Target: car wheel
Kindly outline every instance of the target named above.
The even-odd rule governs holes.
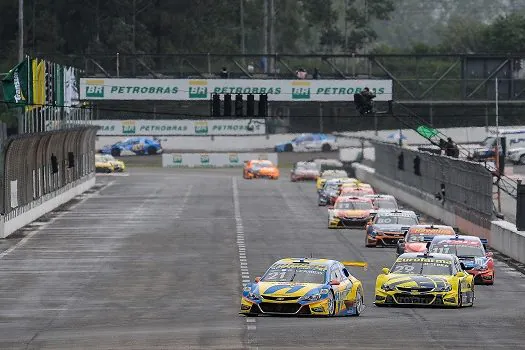
[[[287,152],[292,152],[293,150],[293,146],[290,144],[286,144],[284,148],[284,151]]]
[[[120,156],[121,152],[120,149],[116,148],[112,149],[111,150],[111,155],[115,157],[116,157]]]
[[[355,306],[356,310],[356,314],[354,315],[358,316],[360,315],[363,307],[363,298],[360,292],[358,290],[356,297]]]
[[[524,154],[520,156],[519,160],[519,164],[524,165],[525,165],[525,154]]]
[[[156,148],[152,146],[151,146],[147,148],[147,154],[150,155],[155,155],[157,152]]]
[[[334,296],[333,291],[331,291],[330,296],[328,300],[328,316],[334,316],[335,314],[335,300]]]
[[[328,144],[323,144],[322,147],[322,152],[330,152],[331,150],[331,146]]]
[[[458,289],[458,301],[457,308],[461,308],[463,305],[463,294],[461,288],[461,286],[459,286]]]

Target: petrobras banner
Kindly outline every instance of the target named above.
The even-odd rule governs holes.
[[[166,168],[222,168],[243,167],[245,161],[257,159],[264,160],[271,160],[276,166],[278,163],[278,158],[276,153],[172,153],[168,154],[162,154],[162,165]]]
[[[187,100],[209,100],[213,94],[254,94],[256,99],[262,94],[268,94],[269,101],[303,102],[314,101],[320,102],[353,101],[353,94],[361,92],[366,86],[377,95],[375,101],[387,101],[392,99],[392,80],[269,80],[247,79],[204,79],[200,80],[178,79],[114,79],[82,78],[80,82],[81,100],[172,100],[176,101]]]
[[[97,125],[101,127],[96,135],[101,136],[131,136],[135,135],[146,136],[217,136],[240,135],[260,135],[265,134],[265,119],[228,119],[226,120],[96,120],[92,121],[92,125]]]

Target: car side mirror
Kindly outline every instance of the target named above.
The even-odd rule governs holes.
[[[466,276],[465,272],[460,271],[458,272],[457,272],[455,276],[459,278],[462,278]]]
[[[494,253],[493,255],[493,252],[486,252],[485,256],[488,257],[493,257]]]
[[[340,281],[339,281],[335,279],[329,282],[331,283],[328,284],[333,285],[340,285]]]
[[[261,279],[261,277],[255,277],[255,281],[254,279],[255,283],[259,283]]]
[[[386,268],[382,268],[382,273],[386,275],[387,275],[391,272],[390,271],[389,269],[385,267]]]

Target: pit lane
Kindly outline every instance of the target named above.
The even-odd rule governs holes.
[[[185,349],[213,348],[232,349],[256,348],[263,349],[335,348],[392,349],[522,348],[525,340],[525,276],[498,261],[495,286],[477,286],[475,307],[462,309],[378,308],[372,305],[375,279],[381,268],[392,264],[396,253],[390,248],[364,248],[364,230],[327,230],[326,208],[317,207],[314,183],[291,183],[284,172],[280,180],[243,180],[239,170],[131,169],[128,177],[100,177],[97,181],[106,186],[56,215],[21,245],[14,247],[0,259],[0,348],[29,349],[113,348],[152,349],[156,348]],[[243,270],[248,271],[250,279],[262,274],[271,263],[284,256],[312,256],[344,260],[363,260],[369,263],[369,271],[351,270],[364,284],[367,308],[361,317],[337,318],[244,317],[237,315]],[[238,257],[242,246],[246,264]],[[239,208],[236,216],[235,197]]]

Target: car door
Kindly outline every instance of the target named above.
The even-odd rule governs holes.
[[[304,146],[305,150],[311,151],[320,150],[321,148],[321,141],[318,135],[306,135],[304,141]]]
[[[339,313],[341,310],[345,308],[344,303],[345,298],[346,298],[349,281],[347,277],[343,274],[339,265],[334,263],[331,268],[330,277],[331,275],[330,282],[335,280],[339,281],[339,285],[333,285],[332,288],[334,292],[335,300],[335,314]]]

